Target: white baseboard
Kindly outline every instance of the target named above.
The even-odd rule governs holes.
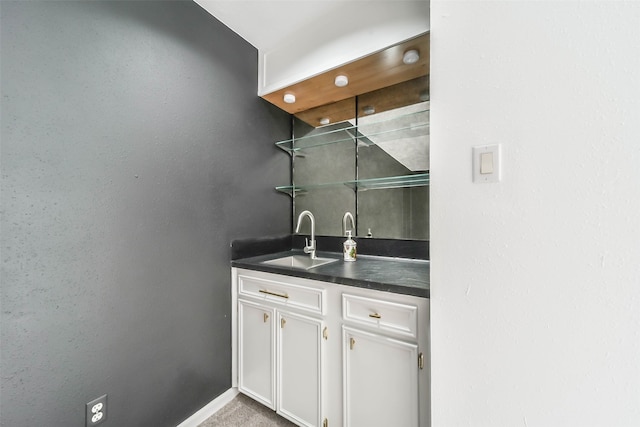
[[[234,387],[226,391],[203,407],[195,413],[178,425],[177,427],[196,427],[214,414],[233,399],[238,394],[238,390]]]

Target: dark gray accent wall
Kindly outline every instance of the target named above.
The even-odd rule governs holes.
[[[4,427],[39,426],[84,427],[84,403],[105,393],[109,394],[107,426],[175,426],[231,386],[230,241],[236,238],[290,233],[290,200],[272,188],[289,180],[289,159],[272,142],[289,137],[289,116],[256,97],[257,51],[191,1],[95,1],[11,2],[1,1],[1,257],[1,377],[0,424]]]

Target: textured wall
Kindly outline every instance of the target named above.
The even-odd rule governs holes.
[[[8,427],[37,426],[84,426],[84,403],[106,392],[109,396],[108,423],[113,426],[174,426],[228,388],[231,384],[229,243],[232,238],[290,232],[290,199],[273,191],[273,186],[289,181],[289,160],[271,142],[288,137],[289,117],[256,97],[257,51],[192,2],[1,2],[2,295],[1,425]]]
[[[640,143],[640,54],[640,2],[431,1],[431,294],[433,426],[628,427],[640,425]],[[503,181],[495,184],[472,184],[472,146],[502,143]]]

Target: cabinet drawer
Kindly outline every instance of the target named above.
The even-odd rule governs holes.
[[[311,287],[303,285],[297,285],[255,277],[240,275],[238,277],[238,293],[242,296],[247,296],[265,301],[320,314],[324,314],[326,302],[325,289]]]
[[[383,330],[415,338],[417,338],[417,321],[418,309],[417,305],[396,303],[373,298],[357,296],[343,293],[343,320],[368,325],[376,329]]]

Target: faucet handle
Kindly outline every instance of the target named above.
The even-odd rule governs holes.
[[[310,244],[308,238],[305,238],[305,245],[304,249],[303,249],[305,253],[311,253],[315,251],[315,240],[311,240],[311,242]]]

